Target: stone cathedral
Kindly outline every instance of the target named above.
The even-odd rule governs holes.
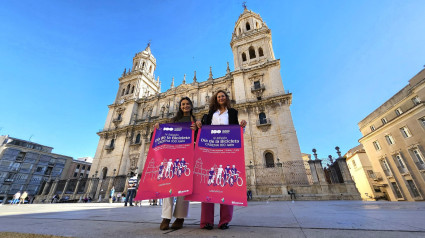
[[[275,58],[272,42],[271,31],[259,15],[245,8],[236,23],[231,38],[230,44],[234,59],[234,71],[230,70],[228,65],[226,75],[214,78],[210,69],[209,79],[199,82],[195,72],[192,80],[183,79],[182,85],[175,86],[173,81],[169,90],[162,92],[159,78],[155,78],[156,59],[152,53],[150,43],[144,50],[133,57],[132,69],[125,71],[119,79],[119,88],[114,102],[110,105],[104,128],[98,133],[100,137],[92,167],[90,177],[101,177],[124,175],[136,170],[140,173],[143,169],[150,143],[150,135],[156,122],[164,123],[169,121],[178,110],[178,101],[186,95],[193,101],[195,117],[200,120],[208,111],[209,98],[219,89],[227,91],[233,103],[233,107],[239,111],[239,120],[245,119],[248,123],[244,135],[247,172],[247,185],[256,194],[282,194],[283,186],[274,186],[270,185],[309,184],[290,110],[293,95],[285,91],[280,72],[280,60]],[[265,171],[265,169],[279,167],[284,176],[277,175],[275,170]],[[259,187],[262,182],[269,185],[263,188]]]

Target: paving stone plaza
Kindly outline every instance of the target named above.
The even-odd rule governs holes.
[[[230,229],[222,231],[216,227],[212,230],[199,230],[200,216],[200,203],[190,203],[190,213],[182,230],[159,231],[161,206],[150,206],[145,202],[139,207],[123,207],[123,203],[88,203],[56,204],[0,205],[0,238],[3,232],[15,232],[37,234],[43,234],[72,237],[375,237],[425,237],[425,203],[419,202],[373,202],[351,201],[297,201],[293,203],[289,201],[276,201],[268,202],[249,202],[248,207],[236,207]],[[218,222],[218,207],[216,207],[216,225]]]

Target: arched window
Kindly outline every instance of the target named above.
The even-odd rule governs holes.
[[[274,163],[274,158],[272,153],[271,152],[267,152],[265,155],[266,167],[270,168],[275,166]]]
[[[246,30],[249,31],[250,29],[250,25],[247,21],[246,26]]]
[[[140,133],[138,134],[137,134],[135,142],[136,144],[140,143],[140,139],[141,137]]]
[[[252,59],[256,57],[255,50],[253,46],[249,47],[249,53],[250,59]]]
[[[102,171],[102,177],[101,175],[102,179],[106,179],[108,169],[105,167],[104,167]]]
[[[260,47],[258,51],[259,53],[259,57],[264,56],[263,49]]]
[[[128,94],[130,89],[130,84],[129,84],[126,89],[126,94]]]
[[[259,115],[259,120],[260,124],[267,124],[266,114],[263,112],[262,111]]]
[[[137,69],[138,65],[138,62],[136,62],[134,68],[135,69]]]
[[[134,86],[132,86],[131,91],[132,94],[134,91]]]
[[[256,22],[256,23],[256,27],[258,30],[259,26],[258,22]]]
[[[120,114],[122,113],[119,113],[117,119],[117,120],[121,120],[122,115]]]
[[[241,28],[239,28],[239,36],[241,33]]]
[[[110,147],[113,148],[114,146],[115,139],[112,139],[110,143]]]
[[[152,66],[150,66],[149,71],[149,73],[152,73]]]
[[[242,60],[245,61],[247,60],[246,55],[245,53],[242,53]]]
[[[144,68],[145,64],[145,62],[143,62],[142,66],[142,70]]]
[[[122,93],[121,96],[124,96],[125,92],[125,89],[122,89]]]

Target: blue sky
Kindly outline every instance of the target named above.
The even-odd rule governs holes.
[[[74,157],[94,156],[98,141],[97,132],[103,127],[108,110],[107,106],[113,102],[118,88],[118,79],[125,67],[129,68],[135,53],[142,51],[150,39],[152,52],[157,60],[156,76],[160,76],[163,92],[170,87],[172,76],[179,85],[185,73],[190,83],[196,69],[198,81],[206,81],[211,65],[214,77],[224,76],[228,60],[233,71],[233,56],[229,45],[234,25],[242,11],[241,1],[162,1],[54,1],[4,1],[0,10],[0,93],[3,99],[0,105],[0,133],[50,146],[55,147],[54,152]],[[275,57],[281,59],[281,70],[284,88],[293,93],[292,115],[302,152],[311,153],[311,148],[317,148],[319,157],[336,156],[334,148],[337,144],[343,153],[357,145],[361,136],[357,123],[406,85],[409,79],[422,69],[425,63],[425,1],[377,1],[247,1],[248,9],[260,14],[271,30]]]

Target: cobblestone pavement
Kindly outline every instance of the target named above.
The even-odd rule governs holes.
[[[161,207],[157,206],[150,206],[145,202],[139,207],[123,207],[122,203],[109,204],[105,203],[43,204],[17,205],[0,205],[0,233],[4,231],[77,237],[213,237],[375,237],[404,237],[425,237],[425,202],[373,202],[351,201],[301,201],[291,202],[284,201],[280,202],[249,202],[248,207],[236,207],[230,229],[222,231],[216,227],[211,231],[199,229],[200,203],[191,203],[189,216],[185,221],[184,229],[163,231],[159,230]],[[216,205],[215,225],[218,223],[218,206]]]

